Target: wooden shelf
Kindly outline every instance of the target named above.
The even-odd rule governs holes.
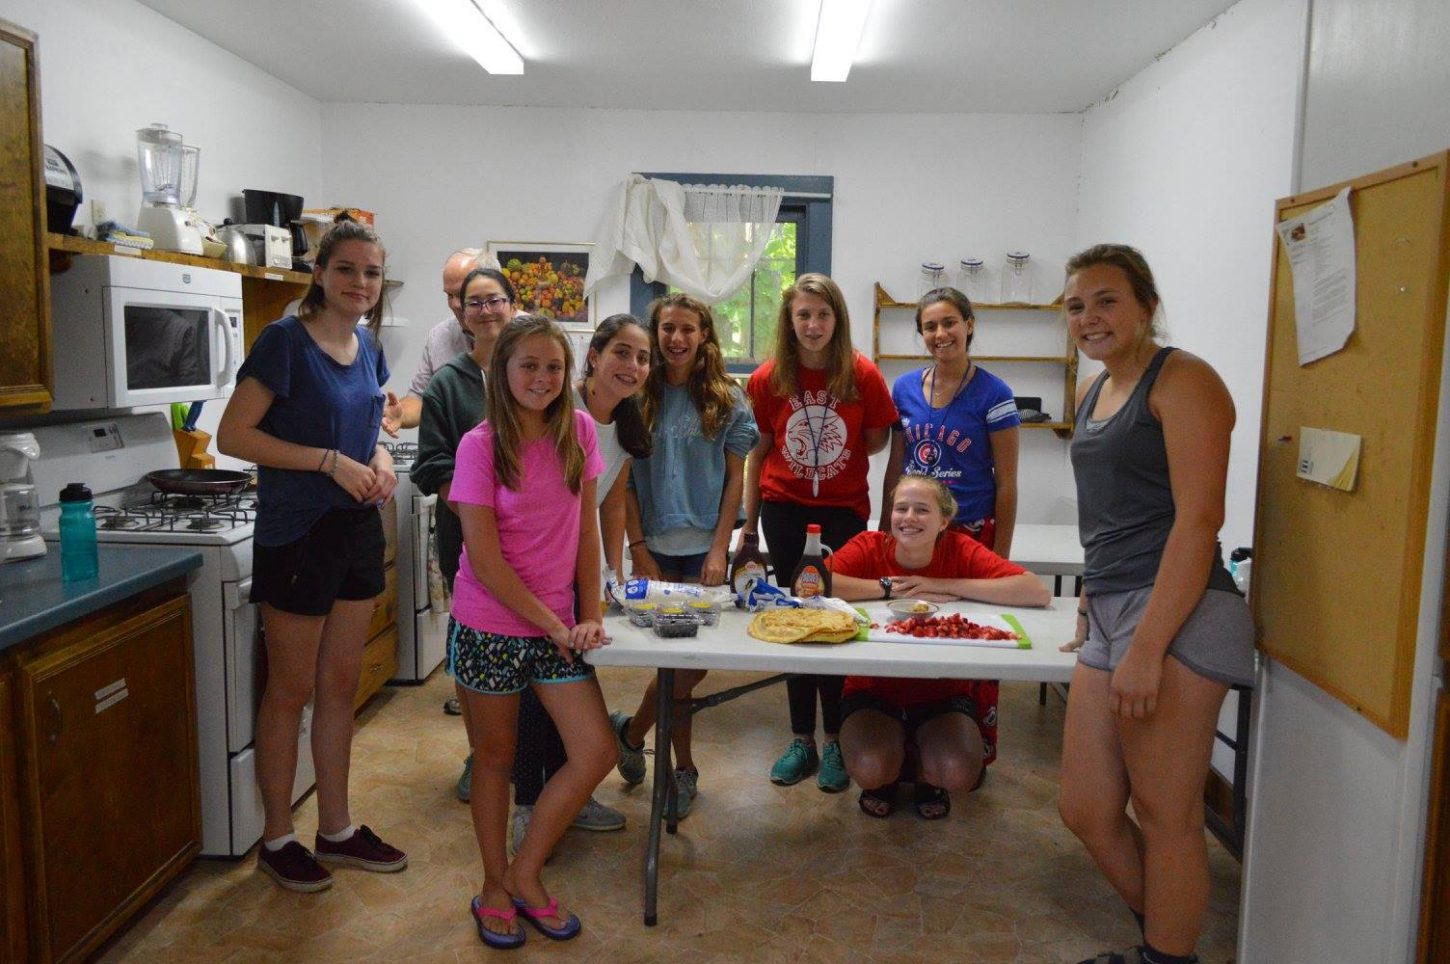
[[[131,256],[146,260],[158,261],[230,271],[252,279],[292,283],[305,286],[312,280],[309,273],[243,264],[177,252],[157,250],[143,250],[73,235],[48,232],[46,238],[48,247],[54,252]]]
[[[1062,365],[1069,363],[1070,359],[1062,356],[1003,356],[971,354],[971,358],[978,363],[991,362],[1026,363],[1044,363]],[[921,361],[932,361],[932,356],[924,354],[878,354],[876,361],[904,361],[908,362]]]
[[[978,363],[1043,364],[1059,366],[1063,369],[1063,413],[1072,415],[1075,397],[1078,362],[1078,354],[1070,338],[1065,335],[1064,355],[971,355]],[[872,342],[873,358],[876,362],[930,362],[931,355],[881,353],[881,315],[883,310],[916,310],[917,302],[900,301],[892,297],[879,282],[874,287],[874,303]],[[1046,313],[1060,313],[1061,299],[1051,304],[999,304],[973,303],[978,325],[1003,323],[1000,317],[993,322],[984,321],[980,313],[1004,311],[1029,312],[1040,316]],[[1072,433],[1074,424],[1070,417],[1062,421],[1022,423],[1021,429],[1051,429],[1059,438],[1068,439]],[[1024,317],[1019,323],[1030,323],[1031,319]],[[1020,319],[1012,319],[1010,323],[1016,326]]]
[[[972,302],[975,311],[1054,311],[1061,310],[1062,304],[1060,299],[1049,304],[1009,303]],[[915,301],[900,301],[892,297],[881,284],[875,283],[875,302],[878,308],[897,309],[915,309],[919,303]]]

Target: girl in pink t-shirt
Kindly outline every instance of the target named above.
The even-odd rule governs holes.
[[[580,654],[606,644],[597,604],[601,592],[596,480],[602,469],[592,416],[575,408],[565,380],[574,366],[565,333],[546,318],[511,321],[498,338],[487,378],[487,420],[465,435],[459,445],[449,497],[461,520],[464,540],[450,623],[450,667],[465,696],[475,758],[471,790],[472,817],[484,865],[484,884],[470,906],[481,940],[495,948],[516,947],[525,941],[520,915],[547,937],[561,941],[578,935],[581,923],[545,891],[539,874],[555,844],[618,758],[598,682]],[[539,796],[526,836],[511,864],[507,852],[508,785],[514,758],[519,692],[532,687],[561,733],[568,759]],[[576,622],[576,589],[586,604]]]

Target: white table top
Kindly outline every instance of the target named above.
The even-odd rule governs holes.
[[[596,666],[614,665],[670,668],[752,670],[788,673],[888,676],[914,678],[977,678],[1053,682],[1069,682],[1076,663],[1076,653],[1061,653],[1057,647],[1071,638],[1076,628],[1076,599],[1060,598],[1044,609],[1014,608],[969,601],[948,606],[967,613],[1009,613],[1017,618],[1034,645],[1031,650],[920,643],[770,644],[749,636],[746,629],[753,614],[740,610],[727,610],[716,627],[701,627],[698,637],[661,639],[652,630],[635,627],[621,614],[610,615],[604,623],[612,643],[586,656]]]
[[[1084,558],[1077,525],[1017,524],[1015,528],[1012,541],[1011,560],[1038,575],[1061,576],[1080,576],[1084,567]]]

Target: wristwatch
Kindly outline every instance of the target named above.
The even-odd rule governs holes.
[[[893,583],[891,577],[887,576],[883,576],[879,580],[883,593],[882,600],[890,600],[892,596]]]

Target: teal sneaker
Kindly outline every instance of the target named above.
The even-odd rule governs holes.
[[[626,823],[625,815],[619,811],[601,803],[591,796],[572,823],[572,827],[592,831],[612,831],[624,829]]]
[[[848,789],[850,781],[845,768],[838,741],[825,742],[822,750],[817,779],[819,789],[828,793],[838,793]]]
[[[463,770],[457,782],[456,789],[457,798],[462,802],[469,803],[471,798],[471,780],[473,769],[474,757],[471,752],[466,759]]]
[[[620,759],[616,769],[627,784],[632,786],[640,783],[645,779],[646,769],[643,747],[633,747],[628,744],[625,734],[632,718],[619,711],[615,711],[610,714],[610,723],[620,754]]]
[[[689,814],[693,800],[698,794],[698,781],[699,777],[698,768],[692,767],[674,770],[674,778],[676,791],[674,816],[676,821],[682,820]]]
[[[817,771],[820,763],[814,743],[805,738],[796,737],[773,766],[770,772],[770,781],[778,785],[787,786],[796,784]]]

